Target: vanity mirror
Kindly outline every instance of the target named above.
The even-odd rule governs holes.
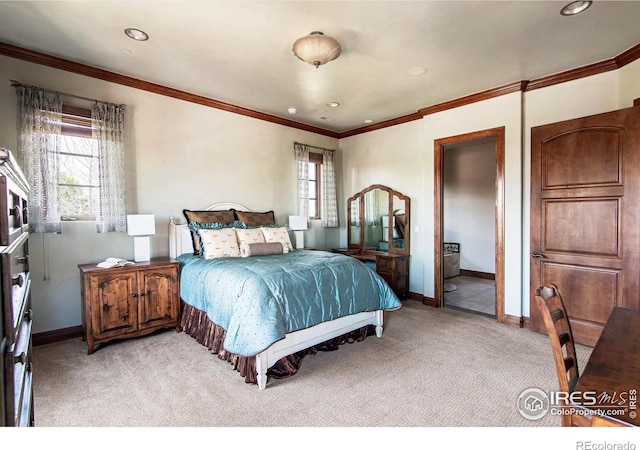
[[[347,201],[348,226],[347,235],[348,248],[335,249],[331,251],[348,255],[361,260],[375,268],[376,272],[383,278],[400,298],[407,298],[409,293],[410,217],[410,198],[386,186],[380,185],[372,185],[351,197]]]
[[[371,185],[348,199],[347,204],[349,221],[348,234],[348,247],[352,249],[381,251],[395,254],[408,255],[410,251],[409,219],[410,215],[410,198],[384,185]]]

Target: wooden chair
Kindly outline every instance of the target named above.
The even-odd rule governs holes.
[[[579,371],[573,336],[568,316],[561,296],[557,286],[551,284],[537,289],[535,298],[547,331],[552,347],[560,391],[570,393],[574,391],[579,379]],[[562,426],[571,426],[572,422],[571,415],[562,415]],[[570,405],[563,405],[564,409]]]

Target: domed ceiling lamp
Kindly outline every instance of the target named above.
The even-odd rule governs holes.
[[[301,60],[315,66],[317,68],[322,65],[337,58],[341,53],[341,46],[335,39],[319,31],[314,31],[308,35],[296,40],[293,45],[293,53]]]

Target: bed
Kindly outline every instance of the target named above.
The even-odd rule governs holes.
[[[256,383],[261,390],[266,388],[268,376],[289,376],[297,371],[301,355],[323,349],[334,349],[341,343],[364,339],[368,335],[383,336],[383,311],[401,308],[401,303],[390,288],[376,273],[361,262],[348,256],[321,251],[292,249],[286,228],[271,224],[261,224],[262,220],[275,222],[272,213],[251,213],[247,208],[235,203],[218,203],[200,212],[200,216],[194,216],[192,211],[184,210],[188,223],[178,224],[172,216],[169,223],[170,256],[181,262],[180,289],[183,311],[181,322],[183,330],[233,365],[247,381]],[[238,247],[244,249],[242,255],[219,250],[228,243],[220,236],[228,236],[228,229],[235,230]],[[256,236],[261,231],[267,242],[247,243],[246,236]],[[219,223],[194,222],[198,220],[229,220],[233,213],[234,221],[223,226]],[[206,240],[215,235],[215,245]]]

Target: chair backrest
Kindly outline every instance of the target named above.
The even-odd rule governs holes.
[[[564,303],[557,286],[551,284],[537,289],[535,298],[547,330],[553,351],[560,391],[572,393],[579,379],[579,371],[572,331]]]

